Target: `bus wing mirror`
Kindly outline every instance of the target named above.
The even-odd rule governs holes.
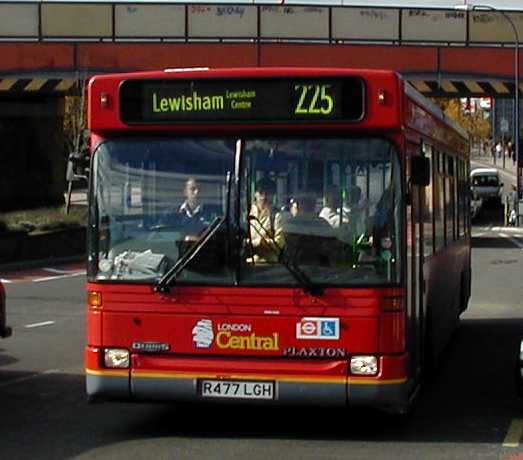
[[[66,178],[67,182],[71,182],[83,180],[88,180],[89,166],[89,156],[81,152],[73,152],[69,154],[67,163],[66,174]]]
[[[430,184],[430,159],[423,157],[411,157],[411,184],[425,187]]]

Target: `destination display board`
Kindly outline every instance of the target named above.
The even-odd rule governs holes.
[[[251,122],[359,121],[363,118],[365,110],[365,86],[363,80],[357,77],[329,78],[300,78],[188,80],[169,79],[159,80],[128,80],[122,83],[120,89],[120,114],[123,122],[130,124],[178,123]]]

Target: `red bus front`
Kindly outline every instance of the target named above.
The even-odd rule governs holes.
[[[287,70],[284,80],[276,70],[217,71],[184,73],[156,73],[95,78],[91,81],[89,96],[92,145],[88,282],[87,392],[90,397],[141,400],[259,402],[270,404],[371,405],[385,407],[404,407],[415,385],[408,372],[406,336],[405,241],[401,115],[402,87],[395,73],[373,72],[363,78],[349,71]]]

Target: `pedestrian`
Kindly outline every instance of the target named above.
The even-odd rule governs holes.
[[[501,159],[502,158],[503,150],[503,146],[501,141],[496,142],[495,151],[497,158]]]
[[[511,159],[513,154],[513,145],[511,141],[508,141],[505,149],[506,155],[508,159]]]

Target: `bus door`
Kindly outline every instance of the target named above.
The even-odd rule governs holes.
[[[418,186],[410,185],[410,169],[407,175],[407,182],[409,189],[409,200],[407,203],[406,211],[407,233],[406,237],[407,257],[407,287],[408,335],[407,339],[410,367],[409,372],[412,377],[417,378],[420,376],[423,356],[422,350],[423,334],[423,314],[422,291],[423,282],[422,269],[423,241],[422,227],[420,224],[420,214],[422,189]],[[414,149],[414,145],[409,146]]]

